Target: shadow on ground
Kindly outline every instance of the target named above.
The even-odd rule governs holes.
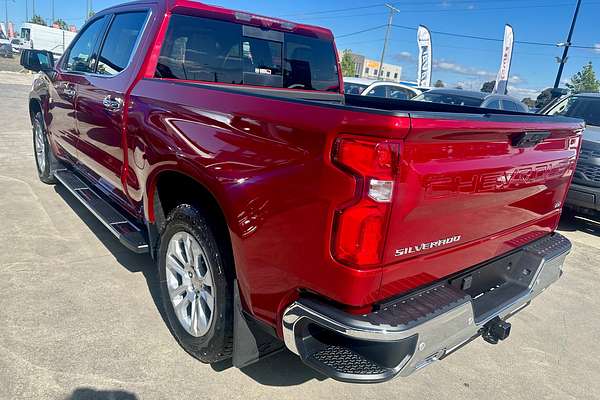
[[[142,273],[145,279],[154,304],[164,323],[169,327],[162,305],[159,282],[154,262],[149,255],[136,254],[126,249],[106,228],[102,223],[65,188],[61,185],[55,185],[55,191],[63,199],[96,236],[122,266],[130,272],[135,273]],[[292,386],[301,384],[313,379],[324,380],[324,377],[305,365],[296,355],[285,349],[241,370],[245,374],[260,384],[271,386]],[[135,395],[117,392],[97,392],[99,397],[86,397],[91,389],[78,389],[69,400],[92,399],[137,399]],[[217,373],[232,367],[231,362],[223,362],[212,365],[212,369]],[[134,397],[118,397],[128,395]],[[117,397],[107,397],[113,394]]]
[[[588,234],[600,237],[600,217],[595,217],[584,215],[578,215],[571,213],[564,213],[560,221],[559,230],[566,231],[579,231],[584,232]]]
[[[65,400],[138,400],[138,397],[134,394],[129,392],[116,390],[114,391],[98,391],[94,389],[90,388],[77,388],[72,394],[65,398]]]

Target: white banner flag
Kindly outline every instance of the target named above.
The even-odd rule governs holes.
[[[420,25],[418,29],[417,40],[418,40],[419,54],[417,77],[417,82],[418,86],[429,87],[431,86],[432,76],[432,47],[431,34],[426,26]]]
[[[493,93],[498,94],[507,94],[508,90],[508,83],[510,72],[514,42],[514,34],[512,26],[507,24],[505,27],[504,39],[501,65],[497,77]]]

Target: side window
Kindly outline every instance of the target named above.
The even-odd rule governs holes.
[[[147,12],[131,12],[116,15],[111,24],[98,61],[97,73],[104,75],[114,75],[124,70],[128,65],[144,24],[147,17]]]
[[[82,72],[93,72],[95,61],[93,53],[97,43],[103,33],[107,17],[102,17],[88,25],[71,47],[69,53],[64,69],[67,71]]]
[[[500,102],[499,100],[492,100],[492,101],[488,103],[485,107],[485,108],[496,109],[500,110],[501,109]]]
[[[395,87],[393,86],[391,87],[390,88],[390,93],[389,97],[393,99],[403,100],[407,100],[411,99],[415,97],[415,93],[407,89],[399,87]]]
[[[367,96],[378,97],[387,97],[387,86],[381,85],[377,86],[370,90],[367,94]]]
[[[503,100],[503,109],[507,110],[508,111],[522,111],[514,102],[507,100]]]

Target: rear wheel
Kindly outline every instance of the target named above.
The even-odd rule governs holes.
[[[232,280],[228,278],[228,270],[223,253],[219,247],[213,230],[201,211],[191,205],[180,205],[171,212],[162,230],[158,255],[160,285],[162,301],[172,333],[184,349],[193,356],[203,362],[210,363],[226,359],[231,356],[233,339],[233,311]]]
[[[39,179],[43,182],[48,184],[52,184],[56,183],[54,175],[56,168],[56,160],[49,144],[43,116],[41,112],[37,112],[33,119],[33,140],[34,152]]]

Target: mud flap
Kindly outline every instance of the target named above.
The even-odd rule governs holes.
[[[233,359],[233,365],[238,368],[242,368],[252,364],[266,357],[283,350],[284,346],[283,342],[268,332],[244,312],[241,301],[237,279],[234,282],[234,332]]]

